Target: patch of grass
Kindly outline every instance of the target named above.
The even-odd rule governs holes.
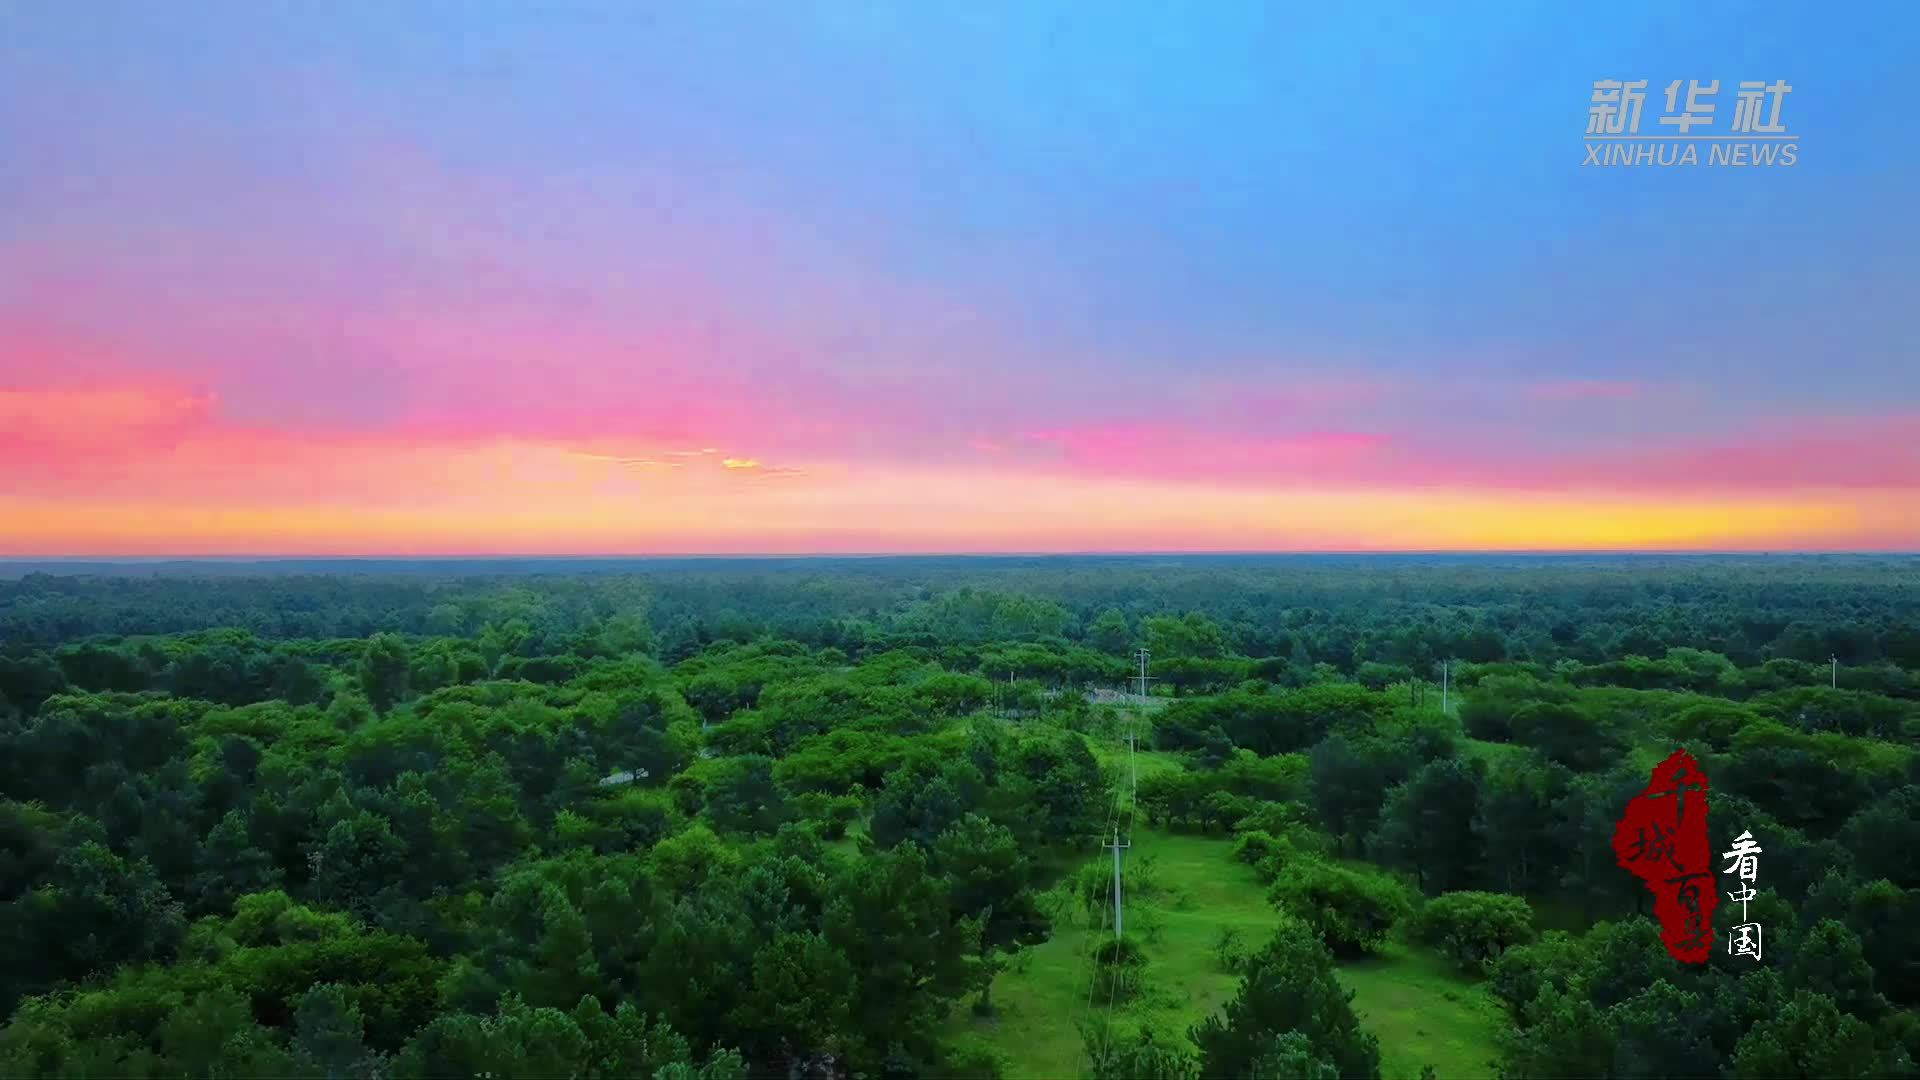
[[[1466,1080],[1493,1076],[1498,1037],[1508,1023],[1502,1008],[1478,984],[1456,973],[1440,956],[1427,950],[1391,941],[1378,955],[1342,966],[1339,977],[1356,992],[1353,1003],[1363,1026],[1379,1037],[1383,1077],[1393,1080],[1417,1078],[1423,1065],[1431,1064],[1442,1080]]]
[[[1135,768],[1142,777],[1159,772],[1183,769],[1187,767],[1181,755],[1168,751],[1146,749],[1146,733],[1142,732],[1133,755]],[[1087,736],[1089,749],[1102,767],[1118,767],[1123,769],[1128,765],[1129,752],[1125,741]]]
[[[1648,743],[1639,743],[1630,747],[1626,756],[1626,760],[1636,772],[1646,772],[1650,774],[1653,768],[1670,755],[1673,751]]]
[[[1490,767],[1511,759],[1524,759],[1529,752],[1529,747],[1517,744],[1488,741],[1469,737],[1461,739],[1459,743],[1461,755],[1467,759],[1483,761]]]
[[[1213,950],[1223,926],[1237,926],[1245,940],[1256,945],[1268,937],[1276,917],[1251,869],[1230,859],[1231,843],[1221,838],[1188,836],[1142,827],[1135,830],[1129,855],[1137,866],[1149,854],[1161,894],[1126,904],[1126,934],[1140,942],[1147,956],[1143,993],[1133,1002],[1089,1002],[1091,950],[1113,932],[1104,918],[1089,926],[1076,908],[1066,910],[1056,922],[1052,939],[1028,951],[994,981],[994,1017],[974,1017],[968,1000],[953,1010],[946,1033],[957,1041],[974,1039],[1007,1056],[1010,1078],[1053,1078],[1079,1076],[1084,1068],[1078,1024],[1085,1019],[1105,1028],[1110,1014],[1112,1038],[1128,1038],[1144,1021],[1178,1036],[1233,996],[1239,977],[1218,969]]]
[[[992,993],[993,1015],[985,1018],[972,1014],[972,998],[955,1005],[944,1032],[955,1046],[974,1041],[1005,1058],[1008,1077],[1073,1077],[1082,1071],[1080,1039],[1074,1022],[1085,1015],[1091,976],[1086,958],[1099,932],[1076,926],[1058,925],[1052,939],[1021,954],[995,980]]]
[[[1112,1038],[1128,1038],[1145,1022],[1183,1039],[1188,1028],[1222,1007],[1237,990],[1239,976],[1220,970],[1214,951],[1224,928],[1236,928],[1251,951],[1267,941],[1278,917],[1252,869],[1231,859],[1231,839],[1180,834],[1142,827],[1134,832],[1131,865],[1142,866],[1149,855],[1159,895],[1131,900],[1126,907],[1126,930],[1146,951],[1145,990],[1136,1001],[1116,1003],[1111,1014]],[[1068,908],[1056,922],[1052,939],[1020,955],[993,985],[994,1016],[974,1016],[969,998],[952,1011],[945,1034],[957,1045],[976,1042],[1004,1057],[1009,1079],[1078,1077],[1084,1068],[1078,1024],[1087,1019],[1104,1028],[1109,1014],[1106,1001],[1089,1002],[1091,949],[1113,932],[1103,918],[1090,927],[1077,909]],[[1421,1065],[1431,1063],[1443,1078],[1488,1076],[1504,1014],[1478,985],[1454,973],[1437,955],[1420,948],[1391,943],[1381,956],[1341,967],[1341,979],[1355,990],[1354,1004],[1365,1025],[1381,1037],[1384,1076],[1417,1078]]]
[[[1124,742],[1112,739],[1088,736],[1086,742],[1096,761],[1104,769],[1117,774],[1121,783],[1119,797],[1121,807],[1131,810],[1129,768],[1141,779],[1162,772],[1183,770],[1188,767],[1181,754],[1137,748],[1131,752]],[[1144,746],[1145,738],[1138,740]]]
[[[870,833],[871,815],[864,815],[849,824],[845,833],[840,839],[825,842],[823,846],[826,856],[830,859],[843,860],[857,860],[862,857],[861,843]]]

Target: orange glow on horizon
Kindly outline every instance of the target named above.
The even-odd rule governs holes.
[[[1543,463],[1516,454],[1488,462],[1434,460],[1375,437],[1336,432],[1251,442],[1180,428],[1114,426],[1061,430],[1004,445],[955,437],[952,458],[824,453],[789,455],[748,440],[584,433],[581,438],[388,429],[363,432],[240,427],[214,414],[211,397],[171,387],[0,392],[0,449],[7,453],[0,489],[0,556],[612,554],[1083,551],[1897,550],[1920,547],[1920,491],[1904,483],[1910,417],[1862,427],[1851,438],[1880,445],[1878,463],[1845,474],[1852,486],[1755,483],[1794,455],[1848,448],[1841,436],[1659,449],[1626,459]],[[1696,491],[1674,486],[1663,470],[1728,482]]]
[[[494,449],[448,465],[411,500],[234,502],[154,499],[74,500],[1,498],[0,555],[401,555],[968,552],[1016,551],[1769,550],[1862,547],[1859,537],[1884,538],[1886,550],[1912,543],[1901,527],[1920,518],[1920,499],[1896,491],[1870,513],[1853,501],[1858,493],[1688,499],[1430,490],[1257,492],[1065,477],[1027,477],[1015,486],[990,471],[879,471],[838,467],[772,484],[748,471],[700,475],[568,461],[562,452],[507,456]]]

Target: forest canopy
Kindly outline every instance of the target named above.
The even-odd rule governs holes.
[[[0,1075],[625,1076],[1120,1076],[1674,1075],[1912,1076],[1920,1041],[1920,562],[1912,557],[1247,557],[13,565],[0,580],[0,1064]],[[1613,863],[1612,824],[1655,762],[1681,746],[1713,777],[1713,850],[1749,830],[1767,850],[1755,918],[1767,925],[1767,954],[1683,968],[1665,954],[1638,883]],[[1374,989],[1386,974],[1422,990],[1431,1021]],[[1125,875],[1125,931],[1114,925],[1114,874]]]

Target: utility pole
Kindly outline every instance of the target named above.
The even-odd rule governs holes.
[[[1449,686],[1449,661],[1442,661],[1442,709],[1443,715],[1448,714]]]
[[[1831,655],[1830,659],[1832,667],[1831,680],[1831,688],[1837,690],[1837,655]]]
[[[1140,708],[1145,709],[1147,700],[1147,685],[1150,680],[1147,674],[1151,651],[1142,646],[1135,654],[1138,667],[1138,700]],[[1136,735],[1140,718],[1137,714],[1129,719],[1127,738],[1129,748],[1130,789],[1137,806],[1137,766],[1135,762],[1135,751]]]
[[[1121,850],[1131,847],[1130,841],[1124,845],[1119,842],[1119,831],[1116,824],[1114,832],[1114,840],[1111,844],[1103,845],[1113,850],[1114,881],[1113,886],[1114,912],[1114,922],[1116,941],[1120,939],[1122,932]]]
[[[1129,745],[1130,797],[1137,809],[1137,767],[1135,757],[1136,732],[1138,724],[1138,717],[1131,717],[1129,721],[1129,726],[1126,737]]]

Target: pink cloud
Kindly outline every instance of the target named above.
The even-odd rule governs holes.
[[[1023,436],[1030,451],[1016,459],[1026,468],[1062,468],[1092,474],[1283,488],[1313,487],[1370,490],[1438,487],[1512,492],[1619,491],[1647,494],[1920,488],[1920,415],[1902,414],[1871,418],[1782,421],[1717,439],[1682,439],[1612,447],[1569,454],[1515,440],[1491,440],[1472,447],[1429,435],[1398,437],[1356,432],[1310,432],[1284,436],[1246,437],[1175,425],[1093,425],[1032,431]]]
[[[1389,441],[1381,435],[1349,432],[1305,432],[1282,437],[1253,437],[1217,434],[1170,424],[1106,424],[1025,432],[1026,441],[1056,448],[1057,459],[1072,468],[1101,473],[1161,479],[1297,482],[1336,478],[1351,469],[1354,461],[1384,449]]]
[[[0,387],[0,455],[21,464],[40,459],[92,460],[109,459],[173,446],[209,427],[215,405],[214,397],[203,389],[161,384],[128,384],[100,387],[69,384],[26,388]]]
[[[1787,420],[1761,427],[1732,438],[1693,440],[1590,456],[1542,469],[1533,486],[1557,485],[1642,491],[1848,489],[1909,489],[1920,487],[1920,413],[1872,417]]]

